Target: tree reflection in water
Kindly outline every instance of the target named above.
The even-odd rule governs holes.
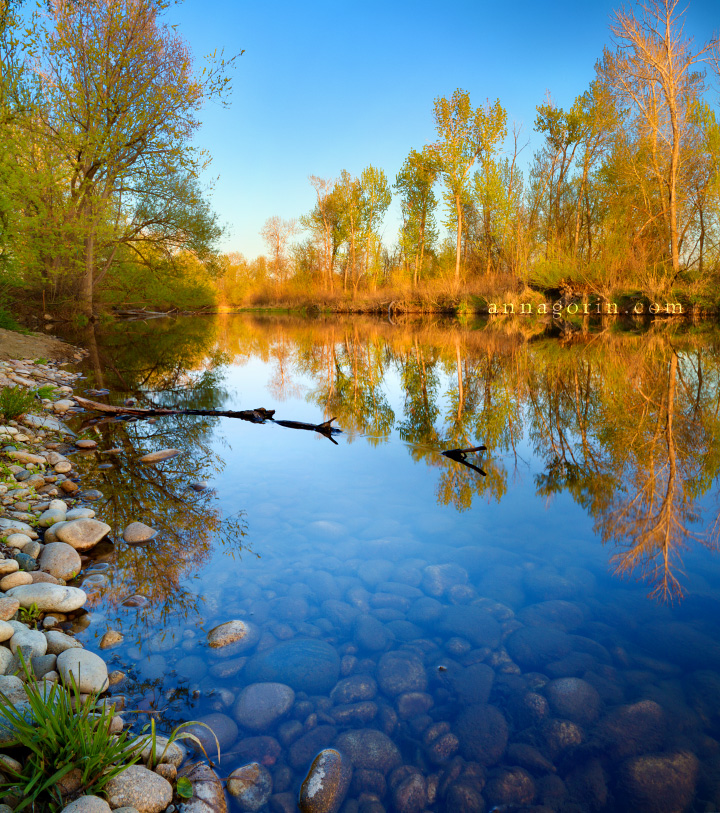
[[[224,316],[114,325],[105,336],[78,337],[92,349],[95,386],[109,385],[148,403],[222,408],[227,396],[222,387],[223,364],[243,364],[255,355],[270,363],[273,372],[268,391],[277,401],[302,394],[323,410],[326,419],[336,415],[348,442],[387,443],[395,429],[414,459],[437,471],[437,501],[465,511],[477,498],[501,500],[510,486],[507,461],[517,474],[522,444],[529,444],[543,467],[534,478],[537,493],[549,499],[565,491],[592,516],[600,539],[614,547],[610,562],[618,575],[647,581],[651,597],[670,602],[682,596],[681,554],[693,543],[715,549],[718,540],[717,475],[720,456],[718,331],[709,328],[702,334],[671,321],[623,331],[612,321],[559,339],[550,337],[539,322],[500,319],[467,327],[434,318],[394,324],[368,318],[311,320],[288,317]],[[224,464],[209,446],[214,419],[179,416],[155,423],[107,423],[99,427],[102,448],[122,447],[123,476],[113,469],[102,474],[99,486],[108,498],[102,514],[118,529],[131,519],[152,517],[163,526],[158,557],[120,546],[122,589],[113,587],[111,599],[117,601],[141,585],[151,585],[150,601],[160,607],[166,597],[182,593],[181,576],[201,566],[221,530],[242,549],[243,525],[224,526],[209,494],[189,493],[188,482],[219,474]],[[440,454],[444,449],[486,445],[485,478]],[[157,469],[146,469],[133,462],[141,453],[166,446],[182,449],[183,455]],[[190,608],[197,597],[181,596]]]

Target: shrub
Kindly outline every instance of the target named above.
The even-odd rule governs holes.
[[[34,398],[33,393],[18,385],[11,387],[3,387],[0,391],[0,414],[7,420],[11,420],[16,418],[30,409],[34,402]]]
[[[103,706],[97,707],[92,699],[82,699],[74,681],[71,692],[58,685],[36,684],[25,662],[27,703],[15,707],[1,692],[0,717],[2,726],[14,736],[14,743],[28,750],[21,773],[12,774],[4,767],[9,779],[0,792],[2,799],[12,795],[20,799],[15,809],[16,813],[29,808],[36,813],[54,813],[61,810],[71,799],[62,797],[58,783],[71,772],[78,771],[79,787],[73,796],[100,793],[110,780],[140,759],[139,742],[127,731],[115,736],[110,731],[113,712]]]

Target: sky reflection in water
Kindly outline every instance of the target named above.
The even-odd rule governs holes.
[[[295,638],[318,637],[335,647],[349,675],[372,672],[384,651],[421,651],[428,674],[429,709],[391,724],[380,712],[393,698],[379,699],[377,717],[340,723],[327,696],[312,708],[326,718],[328,745],[339,731],[368,726],[389,732],[406,762],[418,768],[429,782],[442,782],[447,765],[430,758],[422,740],[424,717],[461,731],[462,693],[436,677],[439,664],[463,671],[482,661],[496,673],[490,700],[502,710],[510,725],[510,742],[530,743],[556,764],[572,796],[571,774],[599,757],[610,799],[633,793],[627,759],[641,759],[642,747],[620,759],[606,743],[574,758],[557,745],[544,720],[526,726],[515,706],[537,680],[576,677],[595,687],[600,707],[581,727],[587,742],[597,742],[608,714],[640,700],[654,699],[670,723],[682,717],[682,743],[669,734],[650,749],[675,754],[681,746],[696,754],[706,774],[716,759],[703,752],[717,735],[712,686],[720,684],[720,647],[718,643],[717,474],[720,445],[717,333],[661,324],[622,331],[611,325],[563,342],[517,321],[513,326],[424,322],[395,325],[368,319],[326,321],[230,316],[119,324],[78,337],[91,349],[86,386],[111,388],[111,403],[131,395],[143,404],[225,409],[271,408],[279,419],[317,423],[337,416],[338,447],[316,433],[234,420],[180,416],[150,422],[106,422],[98,428],[101,449],[121,448],[120,455],[83,455],[84,483],[104,492],[97,513],[118,531],[135,519],[162,530],[158,540],[141,549],[118,543],[98,554],[95,569],[108,578],[93,589],[94,621],[85,634],[91,647],[108,627],[121,628],[127,638],[112,659],[133,678],[127,691],[138,706],[162,708],[161,720],[195,719],[213,711],[232,719],[234,702],[254,667],[239,653],[236,673],[205,646],[205,631],[234,617],[248,618],[261,629],[260,651]],[[293,788],[307,769],[276,726],[280,752],[251,754],[242,744],[253,731],[232,735],[222,772],[255,758],[290,769]],[[482,607],[503,629],[503,643],[468,640],[445,618],[454,605]],[[482,444],[490,448],[481,458],[487,478],[440,455],[443,450]],[[179,448],[184,454],[155,468],[136,464],[139,454],[167,447]],[[421,619],[414,590],[438,600],[442,617]],[[537,627],[535,650],[522,650],[522,627]],[[688,799],[699,798],[692,767],[685,765]],[[471,763],[484,761],[460,735],[460,752]],[[531,770],[537,803],[542,797],[543,771]],[[358,615],[380,623],[373,634],[360,631]],[[574,713],[555,700],[549,720]],[[144,609],[122,606],[133,594],[145,597]],[[448,566],[446,583],[434,583],[436,565]],[[447,785],[431,809],[450,805]],[[484,791],[488,803],[504,798],[497,788]],[[524,765],[506,756],[484,765]],[[703,799],[720,794],[707,779]],[[583,796],[577,803],[593,810],[599,803]],[[110,458],[117,463],[111,471],[96,468]],[[201,480],[210,488],[196,492],[189,485]]]

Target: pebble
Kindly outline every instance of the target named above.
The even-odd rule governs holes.
[[[111,808],[107,801],[97,796],[82,796],[69,804],[62,809],[61,813],[111,813]]]
[[[208,633],[207,638],[210,647],[214,649],[224,648],[233,645],[231,655],[250,649],[256,645],[260,639],[260,629],[251,622],[240,620],[233,620],[224,623],[214,628]]]
[[[102,649],[107,649],[120,643],[124,640],[124,636],[120,632],[113,630],[108,630],[102,637],[99,646]]]
[[[172,458],[181,454],[181,451],[176,449],[167,449],[149,453],[138,458],[139,462],[145,464],[154,464]]]
[[[254,762],[234,770],[227,779],[227,790],[242,811],[258,811],[265,806],[272,792],[272,778],[269,771],[257,762]]]
[[[79,609],[85,604],[87,597],[83,590],[76,588],[44,583],[38,584],[27,584],[11,588],[6,595],[17,600],[21,606],[28,608],[35,604],[41,612],[58,612],[67,613]]]
[[[80,439],[82,440],[77,440],[75,444],[77,448],[84,450],[91,450],[97,448],[97,442],[93,440],[89,439]]]
[[[123,533],[123,539],[130,544],[134,544],[146,542],[151,540],[157,535],[157,531],[144,523],[135,521],[129,524],[125,529]]]
[[[41,569],[58,579],[69,581],[76,577],[80,572],[82,565],[80,556],[76,549],[67,543],[58,541],[46,544],[40,555],[39,564]]]
[[[289,686],[279,683],[268,682],[251,684],[243,689],[238,698],[233,711],[234,719],[243,727],[255,731],[269,730],[284,716],[288,713],[295,700],[295,692]]]

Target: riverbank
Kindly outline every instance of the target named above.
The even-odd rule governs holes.
[[[58,361],[0,360],[0,392],[7,388],[37,392],[35,404],[14,419],[0,418],[0,688],[0,763],[4,775],[3,810],[7,813],[47,784],[37,799],[38,810],[62,810],[66,813],[104,813],[122,807],[126,813],[159,813],[172,808],[179,767],[187,756],[185,748],[158,737],[154,754],[147,736],[138,737],[126,730],[122,686],[126,676],[119,670],[110,672],[104,658],[84,648],[76,636],[93,622],[84,607],[89,597],[79,585],[94,546],[106,537],[112,528],[98,519],[92,505],[101,494],[83,490],[72,457],[93,451],[96,441],[79,439],[64,421],[78,409],[72,397],[79,373],[62,369]],[[6,354],[9,347],[48,352],[60,358],[82,359],[85,352],[48,337],[20,336],[17,342],[2,345]],[[62,717],[63,708],[68,716],[68,732],[55,732],[56,738],[35,734]],[[102,650],[122,641],[122,634],[109,628],[99,644]],[[55,774],[60,764],[68,768],[64,773]]]

